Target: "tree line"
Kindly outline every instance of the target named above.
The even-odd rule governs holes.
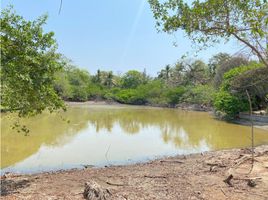
[[[117,75],[110,71],[104,71],[98,70],[96,74],[90,75],[88,71],[80,69],[64,58],[64,66],[61,71],[57,72],[55,76],[54,89],[61,98],[67,101],[76,101],[103,100],[114,101],[125,104],[142,105],[151,105],[173,107],[180,103],[193,104],[197,104],[206,107],[214,107],[218,116],[232,118],[236,116],[239,112],[248,110],[248,106],[247,97],[245,91],[248,90],[252,96],[254,109],[263,109],[267,108],[268,82],[267,78],[268,70],[263,64],[253,60],[250,60],[241,55],[237,56],[232,56],[226,53],[220,53],[210,57],[208,64],[199,59],[193,60],[188,59],[180,60],[174,64],[167,65],[161,69],[156,77],[152,77],[147,74],[145,70],[141,72],[136,70],[131,70],[121,75]]]

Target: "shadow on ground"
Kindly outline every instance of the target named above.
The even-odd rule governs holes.
[[[4,179],[5,180],[1,180],[1,189],[0,187],[1,196],[5,196],[15,193],[17,193],[18,188],[19,189],[28,187],[30,185],[30,181],[28,180],[22,179],[24,180],[15,180],[17,181],[12,180],[8,180]]]

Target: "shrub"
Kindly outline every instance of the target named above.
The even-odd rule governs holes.
[[[216,109],[216,111],[220,111],[225,113],[227,118],[234,118],[238,113],[242,111],[246,111],[249,109],[248,102],[246,94],[246,89],[250,92],[253,106],[260,103],[257,102],[258,96],[254,95],[254,91],[250,87],[246,87],[245,88],[243,84],[240,84],[241,80],[239,79],[246,76],[244,75],[257,69],[261,69],[262,65],[251,61],[250,65],[237,67],[232,69],[225,73],[223,77],[223,81],[220,88],[220,92],[217,93],[215,98],[214,101],[214,105]],[[243,81],[247,84],[250,83],[250,78],[253,78],[249,75],[246,80]]]
[[[214,105],[216,109],[216,111],[220,111],[225,113],[227,115],[224,117],[229,118],[235,118],[235,117],[239,112],[244,111],[248,109],[248,105],[247,101],[231,94],[229,92],[222,90],[220,92],[216,93],[214,101]]]
[[[115,97],[115,100],[121,103],[132,104],[138,105],[145,104],[147,101],[145,95],[138,92],[138,90],[132,89],[124,89],[126,90],[122,90],[115,94],[114,99]]]
[[[172,104],[170,105],[175,105],[180,102],[181,99],[183,94],[185,93],[185,88],[183,87],[175,87],[177,88],[172,88],[167,91],[166,93],[167,103]]]
[[[209,106],[213,104],[214,94],[215,96],[215,91],[213,87],[209,85],[197,85],[199,86],[191,87],[187,88],[187,89],[184,95],[183,96],[183,101],[187,103],[205,105]]]
[[[72,93],[71,100],[76,101],[87,101],[88,99],[88,94],[86,88],[81,87],[77,86],[73,86],[72,89]]]

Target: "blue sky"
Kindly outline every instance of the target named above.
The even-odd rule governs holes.
[[[49,16],[45,31],[55,31],[55,36],[59,46],[59,51],[72,60],[79,67],[87,69],[90,73],[94,74],[97,69],[106,70],[112,70],[116,73],[119,72],[123,73],[130,69],[134,69],[142,71],[145,67],[149,74],[154,75],[167,64],[173,64],[183,55],[188,52],[192,59],[195,52],[191,46],[191,42],[185,37],[183,32],[179,32],[174,35],[169,35],[165,33],[157,33],[153,16],[147,0],[75,0],[77,1],[63,0],[62,10],[59,16],[58,12],[61,0],[3,0],[1,7],[4,8],[9,4],[13,4],[17,13],[30,20],[34,19],[46,12]],[[227,44],[221,44],[202,52],[198,53],[198,57],[206,61],[213,55],[219,52],[225,52],[233,54],[239,50],[239,46],[236,42],[232,41]],[[173,46],[173,42],[177,42],[177,47]]]

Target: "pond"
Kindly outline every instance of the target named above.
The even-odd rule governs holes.
[[[232,148],[249,147],[251,142],[250,137],[250,127],[238,125],[216,120],[209,113],[201,112],[184,111],[176,109],[142,107],[136,106],[94,105],[70,106],[67,112],[57,113],[44,113],[33,118],[23,119],[20,123],[27,126],[31,131],[28,136],[11,129],[11,125],[17,120],[13,115],[7,114],[3,114],[1,118],[1,126],[2,130],[1,137],[1,169],[2,173],[6,172],[31,173],[63,169],[77,168],[81,168],[85,165],[99,166],[125,164],[144,161],[167,155],[186,154],[215,150]],[[268,131],[259,129],[255,129],[255,145],[268,144]]]

